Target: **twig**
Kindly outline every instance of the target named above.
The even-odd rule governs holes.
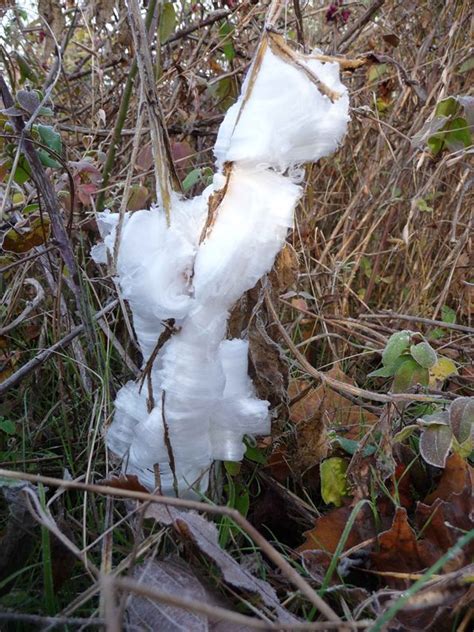
[[[44,290],[41,285],[36,279],[30,278],[26,278],[23,283],[31,285],[36,289],[36,296],[30,301],[27,304],[19,316],[18,316],[6,326],[0,328],[0,335],[3,335],[23,322],[28,315],[43,301],[45,294]]]
[[[156,187],[156,195],[165,212],[169,225],[170,221],[172,186],[171,177],[179,188],[179,180],[174,169],[163,115],[157,93],[156,84],[147,35],[146,27],[141,16],[138,0],[127,0],[127,5],[130,24],[134,42],[137,64],[143,88],[148,111],[151,131],[152,149]]]
[[[391,311],[389,312],[385,312],[381,314],[361,314],[359,318],[368,319],[398,319],[413,322],[417,322],[429,325],[429,326],[445,328],[446,329],[450,329],[470,334],[474,334],[474,328],[467,326],[454,323],[448,323],[443,321],[408,315],[396,313]]]
[[[36,483],[42,483],[48,486],[79,490],[87,492],[132,499],[139,501],[161,504],[179,508],[205,512],[216,515],[228,516],[252,538],[256,545],[260,547],[262,551],[303,594],[329,621],[336,622],[341,626],[349,626],[350,624],[342,622],[338,616],[332,609],[312,588],[309,584],[259,532],[255,527],[235,509],[225,506],[208,505],[202,502],[158,495],[144,492],[116,488],[109,486],[84,483],[22,472],[0,469],[0,477],[16,480],[24,480]]]
[[[169,44],[178,40],[179,40],[200,29],[213,24],[217,21],[230,15],[238,8],[236,7],[232,10],[227,10],[229,9],[214,12],[207,18],[199,22],[181,30],[170,36],[163,44]]]
[[[339,393],[351,395],[365,399],[387,403],[407,401],[413,401],[432,402],[441,399],[437,396],[420,394],[400,393],[386,395],[359,388],[335,379],[326,373],[320,371],[313,367],[299,351],[284,328],[280,320],[267,290],[265,290],[265,302],[280,332],[288,347],[302,368],[311,376]]]
[[[97,196],[96,207],[98,211],[102,211],[104,207],[105,193],[115,160],[116,151],[121,139],[122,132],[124,127],[128,112],[134,83],[138,68],[136,58],[130,68],[122,96],[118,113],[114,127],[112,137],[107,153],[103,169],[103,175],[102,179],[101,190]],[[150,0],[145,19],[145,28],[149,30],[154,15],[156,4],[156,0]]]
[[[103,627],[105,622],[103,619],[91,617],[89,618],[55,616],[51,617],[32,614],[21,613],[6,611],[0,612],[0,621],[9,622],[7,621],[26,623],[30,623],[39,626],[49,625],[52,630],[60,625],[63,630],[70,626],[75,626],[79,627],[88,626],[86,627],[92,626]]]
[[[6,379],[0,385],[0,396],[7,392],[11,388],[20,383],[26,376],[39,367],[58,351],[68,345],[79,335],[85,331],[85,324],[83,323],[74,328],[65,336],[49,348],[44,350]],[[93,316],[94,321],[101,318],[117,306],[119,300],[114,300]]]
[[[38,190],[42,197],[51,222],[53,236],[64,263],[69,270],[77,307],[81,314],[87,332],[92,341],[90,334],[90,315],[88,311],[81,291],[79,271],[68,235],[61,217],[60,205],[55,191],[51,182],[47,175],[36,151],[29,132],[25,129],[25,125],[21,116],[10,116],[15,128],[22,138],[19,143],[19,147],[23,150],[31,170],[32,176]],[[14,106],[13,98],[3,76],[0,75],[0,91],[4,105],[9,108]]]
[[[358,36],[360,32],[382,5],[384,4],[385,0],[374,0],[374,2],[369,6],[367,10],[355,23],[351,29],[340,38],[336,45],[337,50],[342,53],[347,50],[354,39]]]
[[[118,578],[104,577],[103,580],[124,591],[131,592],[176,607],[201,614],[212,620],[225,621],[256,630],[311,630],[318,631],[338,628],[341,624],[340,622],[316,622],[312,623],[304,622],[300,623],[294,622],[290,624],[278,621],[272,622],[264,621],[208,603],[162,591],[144,583],[128,578]],[[367,627],[368,622],[360,622],[356,627],[346,623],[348,629],[355,629]]]

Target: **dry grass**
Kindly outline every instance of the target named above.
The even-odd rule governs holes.
[[[374,349],[380,349],[391,332],[403,327],[431,331],[433,325],[413,322],[408,317],[440,320],[449,306],[463,328],[432,342],[462,367],[453,391],[470,395],[473,321],[471,149],[445,150],[435,157],[414,140],[442,98],[469,94],[473,71],[465,69],[472,58],[469,36],[472,17],[468,1],[410,2],[389,0],[364,24],[358,22],[366,10],[366,3],[351,2],[348,24],[326,20],[327,3],[291,2],[278,25],[295,45],[364,60],[364,64],[343,74],[351,95],[352,119],[346,142],[337,155],[306,168],[306,195],[298,210],[295,228],[288,240],[298,255],[298,272],[291,286],[273,302],[291,341],[318,371],[337,365],[365,388],[368,372],[377,366]],[[63,205],[61,212],[81,275],[82,316],[74,299],[74,280],[63,268],[56,244],[50,239],[26,252],[4,252],[0,260],[3,327],[22,315],[16,326],[1,331],[2,377],[7,385],[20,370],[17,381],[5,392],[0,408],[1,420],[15,423],[11,434],[0,431],[0,467],[63,478],[64,473],[86,485],[105,479],[110,471],[101,431],[112,415],[112,399],[121,384],[137,375],[140,362],[125,305],[115,306],[93,325],[83,322],[117,298],[112,271],[96,268],[88,253],[99,237],[94,219],[97,204],[119,210],[135,194],[144,205],[151,202],[155,185],[148,116],[142,109],[138,75],[127,98],[123,92],[134,62],[126,15],[122,7],[91,20],[89,9],[67,8],[67,29],[57,29],[53,19],[48,20],[64,53],[58,65],[44,23],[27,29],[27,20],[12,8],[5,14],[1,56],[12,93],[21,88],[18,52],[32,70],[27,82],[34,88],[53,85],[54,123],[61,134],[66,165],[48,174]],[[219,19],[208,19],[209,12],[182,1],[178,24],[153,60],[163,119],[169,134],[177,174],[182,181],[193,170],[201,168],[201,179],[186,192],[192,195],[204,187],[216,131],[224,112],[236,96],[259,39],[266,5],[261,2],[218,2]],[[51,504],[59,532],[66,534],[66,548],[82,561],[75,566],[53,538],[53,554],[33,542],[30,558],[31,572],[21,571],[1,608],[13,607],[17,612],[68,617],[69,625],[79,627],[90,616],[108,617],[110,631],[120,628],[104,605],[110,595],[97,600],[99,571],[125,572],[149,551],[179,553],[214,576],[198,553],[192,553],[165,529],[144,530],[136,509],[102,495],[86,493],[85,487],[61,496]],[[24,193],[21,202],[8,198],[2,231],[18,223],[25,206],[39,200],[32,180],[11,190]],[[290,587],[258,557],[257,570],[288,597],[291,609],[310,622],[314,614],[303,600],[293,598]],[[45,574],[38,561],[57,572],[64,556],[70,570],[60,593],[43,597]],[[90,201],[84,187],[95,174],[79,173],[72,163],[88,158],[108,182],[99,192],[92,182]],[[298,512],[314,517],[317,502],[310,491],[299,491]],[[246,545],[234,534],[229,547],[239,558]],[[292,364],[295,358],[281,342],[293,374],[309,376]],[[19,617],[10,619],[11,629],[33,629]],[[77,333],[70,345],[51,347],[71,331]],[[347,616],[342,600],[331,601],[339,616]],[[75,204],[71,205],[68,171],[75,183]],[[235,28],[226,41],[222,23],[231,23]],[[110,149],[115,127],[118,142],[112,162]],[[48,530],[48,513],[43,506],[40,523]],[[287,553],[286,543],[275,540],[274,547]],[[36,294],[34,309],[23,311]],[[257,608],[245,600],[246,614]],[[38,629],[47,629],[47,621],[37,621]],[[37,216],[46,217],[46,209],[40,206]],[[231,41],[234,53],[222,48]],[[40,363],[33,360],[46,348]]]

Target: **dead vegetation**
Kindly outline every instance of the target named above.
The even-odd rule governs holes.
[[[93,265],[89,252],[98,239],[95,212],[103,208],[138,210],[154,200],[157,129],[167,130],[171,178],[189,195],[201,190],[212,172],[212,147],[219,121],[235,98],[259,40],[268,3],[248,1],[146,3],[158,107],[147,110],[154,89],[141,85],[125,3],[112,1],[80,3],[39,0],[40,19],[27,2],[2,6],[1,56],[3,69],[0,149],[1,283],[0,479],[5,500],[0,513],[0,618],[2,629],[105,629],[222,630],[272,629],[469,630],[472,617],[473,542],[472,405],[473,386],[472,176],[470,172],[473,58],[469,38],[472,16],[468,2],[288,2],[277,27],[291,46],[345,57],[343,80],[351,92],[352,120],[345,144],[335,156],[305,168],[306,193],[293,230],[272,274],[233,309],[230,332],[248,331],[253,377],[261,396],[271,401],[275,414],[273,437],[249,442],[245,462],[217,465],[209,495],[200,503],[149,495],[132,479],[120,479],[105,452],[101,429],[111,420],[113,395],[126,380],[141,377],[140,362],[126,305],[118,301],[113,271]],[[415,333],[389,357],[379,357],[391,335],[404,329]],[[419,345],[427,343],[436,356],[424,366]]]

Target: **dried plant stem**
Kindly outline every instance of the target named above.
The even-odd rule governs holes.
[[[300,623],[294,622],[287,624],[278,621],[272,622],[264,621],[217,606],[193,599],[171,594],[157,589],[145,584],[129,578],[121,578],[103,577],[102,583],[112,584],[116,588],[133,593],[176,607],[182,608],[205,616],[212,620],[221,620],[258,630],[299,630],[317,631],[340,628],[341,622],[330,622]],[[355,627],[352,623],[344,625],[348,629],[366,628],[368,622],[359,622]]]
[[[108,185],[111,172],[115,162],[116,151],[121,139],[122,133],[129,110],[131,97],[135,79],[137,74],[138,68],[136,58],[132,64],[129,71],[122,96],[119,109],[114,127],[110,144],[107,153],[104,165],[101,190],[97,196],[96,207],[97,211],[102,211],[104,207],[105,196],[105,192]],[[149,29],[155,12],[156,4],[156,0],[150,0],[145,19],[145,29]]]
[[[74,328],[66,335],[49,348],[42,351],[30,361],[25,364],[13,374],[0,383],[0,396],[6,393],[8,390],[17,385],[28,375],[39,367],[56,353],[71,343],[76,337],[84,332],[86,324],[82,323]],[[101,318],[117,306],[119,300],[114,300],[93,316],[94,320]]]
[[[401,393],[385,395],[362,389],[340,381],[333,378],[328,374],[318,370],[310,364],[297,348],[286,331],[279,318],[275,308],[271,300],[268,290],[265,290],[265,302],[285,342],[301,367],[311,376],[341,394],[347,394],[369,400],[387,403],[410,401],[433,402],[441,399],[439,396],[407,393]]]
[[[139,501],[167,505],[183,509],[189,509],[229,517],[250,536],[255,543],[262,551],[321,613],[330,621],[337,622],[342,626],[346,626],[332,609],[312,588],[309,584],[259,532],[258,530],[235,509],[224,506],[209,505],[202,502],[162,496],[144,492],[116,488],[103,485],[89,484],[15,471],[0,469],[0,477],[16,480],[25,480],[34,483],[42,483],[48,486],[79,490],[87,492],[132,499]]]
[[[81,313],[85,331],[92,345],[93,340],[92,333],[91,318],[84,299],[81,289],[79,271],[70,240],[62,220],[60,206],[56,193],[50,180],[47,175],[34,146],[29,133],[25,128],[24,122],[21,116],[10,116],[16,131],[21,137],[19,147],[24,153],[31,170],[33,180],[42,198],[50,220],[53,236],[62,258],[69,271],[77,309]],[[14,107],[13,97],[4,79],[0,74],[0,90],[3,102],[6,108]]]
[[[136,59],[144,92],[149,118],[151,135],[157,198],[165,212],[169,224],[170,220],[172,186],[170,169],[172,162],[169,147],[169,142],[164,122],[164,117],[158,97],[154,73],[145,25],[141,16],[138,0],[128,0],[127,4],[129,19],[135,47]],[[176,183],[180,182],[174,172],[174,174]]]

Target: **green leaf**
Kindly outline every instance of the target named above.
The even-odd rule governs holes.
[[[49,154],[48,151],[42,148],[38,148],[37,152],[41,162],[44,166],[53,168],[57,169],[61,168],[62,165]]]
[[[384,377],[386,378],[391,377],[395,374],[396,368],[395,370],[394,365],[390,366],[384,366],[378,369],[373,371],[368,374],[368,377]]]
[[[221,46],[222,49],[226,58],[230,61],[234,59],[236,55],[231,36],[234,31],[234,27],[228,22],[224,22],[219,29],[219,34],[222,43]]]
[[[62,142],[60,134],[54,130],[53,126],[39,124],[34,126],[33,125],[33,130],[38,133],[41,142],[57,154],[61,154],[62,148]],[[38,148],[37,152],[43,165],[57,169],[61,168],[61,164],[44,148]]]
[[[338,457],[334,457],[324,460],[320,465],[321,489],[322,500],[327,504],[332,503],[338,508],[342,505],[343,498],[348,495],[348,485],[346,475],[348,465],[345,459]]]
[[[202,172],[201,168],[195,168],[187,174],[182,183],[183,190],[186,192],[188,191],[196,184],[201,180],[201,172]]]
[[[389,367],[393,366],[398,359],[404,352],[408,351],[410,345],[412,332],[408,330],[402,330],[391,335],[382,354],[382,362],[384,366]]]
[[[162,44],[166,42],[171,36],[175,32],[176,24],[176,15],[174,6],[173,2],[165,2],[162,7],[160,16],[159,31],[159,39]]]
[[[416,204],[419,210],[423,212],[433,212],[433,207],[429,206],[426,201],[426,200],[422,198],[418,198],[416,201]]]
[[[2,432],[8,435],[14,435],[16,432],[16,428],[14,423],[10,420],[3,417],[0,417],[0,432]]]
[[[456,117],[446,125],[445,142],[449,150],[454,152],[472,145],[472,139],[470,130],[466,119],[462,117]]]
[[[443,305],[441,309],[441,318],[443,322],[451,324],[455,324],[456,322],[456,313],[453,309],[446,305]]]
[[[130,188],[126,206],[127,210],[135,211],[139,210],[144,209],[149,196],[149,191],[145,186],[138,184],[133,184]]]
[[[234,476],[238,475],[240,472],[241,468],[241,464],[240,462],[230,461],[224,461],[224,466],[229,475]]]
[[[355,454],[359,447],[360,443],[357,441],[345,438],[340,436],[336,436],[335,440],[340,446],[344,451],[351,455]],[[370,445],[366,445],[362,453],[364,457],[370,456],[376,452],[376,446]]]
[[[395,373],[392,389],[394,393],[406,392],[410,387],[416,384],[420,384],[427,387],[429,383],[429,370],[421,366],[412,357],[407,357]]]
[[[423,431],[420,440],[419,446],[421,455],[426,462],[437,467],[444,468],[448,454],[452,444],[453,435],[450,427],[442,424],[432,424]]]
[[[15,172],[14,176],[14,180],[17,184],[21,185],[25,183],[31,176],[31,171],[28,163],[25,157],[22,155],[19,159]]]
[[[33,84],[37,82],[37,77],[35,72],[32,68],[27,60],[22,56],[18,53],[14,52],[14,56],[20,70],[20,83],[24,83],[26,80],[30,80]]]
[[[448,97],[438,103],[436,107],[435,114],[437,116],[448,116],[455,115],[459,109],[459,105],[456,98],[452,97]]]
[[[449,412],[449,418],[452,429],[457,441],[461,444],[470,439],[474,439],[474,397],[460,397],[452,401]]]
[[[419,430],[419,426],[416,424],[410,424],[405,427],[400,431],[394,435],[393,440],[392,438],[393,443],[400,443],[404,441],[412,435],[415,431]]]
[[[388,68],[387,64],[382,63],[382,64],[373,65],[370,69],[368,74],[368,78],[369,84],[378,80],[386,73]]]
[[[435,351],[428,342],[423,341],[418,344],[410,346],[410,352],[412,356],[416,361],[420,365],[425,368],[430,368],[436,365],[437,359],[437,355]]]
[[[461,65],[458,72],[462,74],[466,73],[474,69],[474,56],[469,58],[464,62]]]
[[[22,89],[16,93],[16,100],[19,106],[24,110],[30,115],[36,110],[40,103],[40,100],[37,92],[35,91],[26,90]]]
[[[53,126],[39,124],[33,127],[38,133],[43,144],[54,151],[58,154],[60,154],[62,150],[62,142],[60,134],[54,130]]]
[[[266,464],[267,458],[263,451],[256,447],[248,445],[245,454],[245,458],[251,461],[261,464]]]

